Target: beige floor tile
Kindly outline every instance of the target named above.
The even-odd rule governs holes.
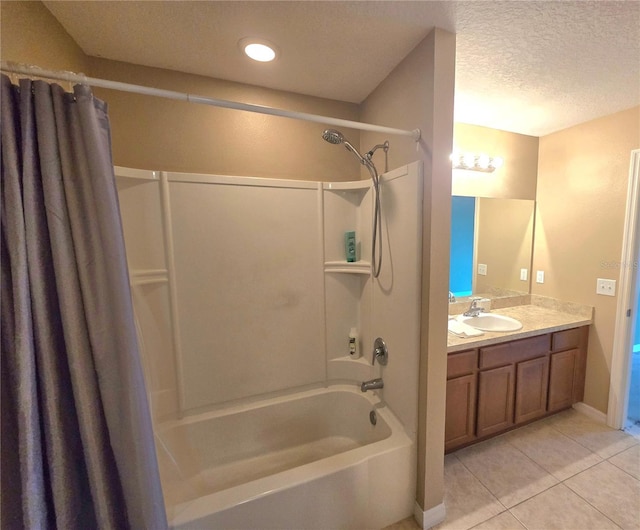
[[[587,449],[548,424],[538,422],[506,434],[504,438],[560,481],[564,480],[602,461],[601,457]]]
[[[413,517],[409,517],[409,518],[402,520],[384,528],[383,530],[423,530],[418,524]]]
[[[640,445],[634,445],[628,449],[608,459],[608,461],[624,471],[630,474],[635,478],[640,480]]]
[[[434,528],[438,530],[466,530],[502,512],[505,508],[474,476],[460,461],[455,455],[446,455],[445,460],[444,480],[445,490],[444,501],[446,509],[446,520]]]
[[[584,447],[597,454],[602,458],[606,459],[619,453],[634,445],[638,444],[638,440],[623,431],[613,429],[592,420],[588,417],[574,410],[574,408],[549,418],[543,422],[555,428]]]
[[[473,528],[472,530],[521,530],[526,528],[508,511],[506,511]]]
[[[454,453],[461,461],[503,505],[509,508],[557,484],[558,480],[530,459],[522,452],[512,445],[503,437],[498,437]]]
[[[511,513],[529,530],[609,530],[607,529],[618,530],[620,527],[614,523],[583,499],[577,495],[563,484],[559,484],[549,489],[511,509]]]
[[[640,529],[640,481],[634,478],[609,462],[603,462],[567,480],[563,483],[620,526],[626,529]]]

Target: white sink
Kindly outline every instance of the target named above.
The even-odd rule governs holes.
[[[457,320],[480,330],[485,331],[503,332],[512,331],[516,331],[522,328],[522,323],[519,321],[510,317],[494,313],[480,313],[478,316],[468,317],[461,315],[456,318]]]

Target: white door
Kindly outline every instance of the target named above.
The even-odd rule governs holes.
[[[628,407],[631,377],[632,354],[636,316],[639,309],[640,283],[638,276],[640,249],[640,149],[632,151],[629,178],[629,182],[621,264],[620,285],[612,363],[607,421],[608,426],[618,429],[623,428],[626,420]]]

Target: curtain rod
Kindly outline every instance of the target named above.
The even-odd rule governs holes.
[[[89,85],[90,86],[184,101],[200,104],[277,116],[355,129],[411,137],[415,142],[419,141],[421,134],[420,129],[406,130],[307,113],[291,111],[265,106],[206,97],[185,93],[90,77],[70,72],[46,70],[36,66],[18,64],[2,61],[0,65],[0,70],[7,72]]]

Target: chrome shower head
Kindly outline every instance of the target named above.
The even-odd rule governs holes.
[[[361,164],[367,166],[368,164],[364,157],[359,153],[355,147],[354,147],[347,141],[342,133],[334,129],[327,129],[322,133],[322,138],[329,143],[335,145],[344,144],[345,148],[354,154],[359,160]]]
[[[345,140],[344,136],[338,131],[334,129],[327,129],[322,133],[322,138],[329,143],[336,145],[343,143]]]

